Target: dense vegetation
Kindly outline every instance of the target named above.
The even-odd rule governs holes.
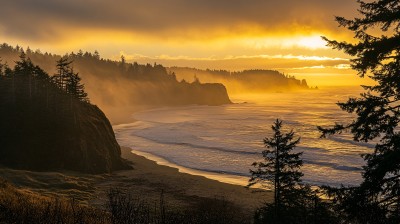
[[[41,170],[66,169],[94,173],[108,172],[127,167],[120,157],[120,148],[116,140],[111,126],[108,120],[99,108],[90,104],[83,86],[80,82],[80,76],[74,72],[68,60],[64,58],[59,60],[57,64],[57,73],[51,77],[39,67],[33,64],[25,54],[21,54],[20,59],[13,69],[1,63],[0,70],[0,163],[15,168]]]
[[[74,62],[73,66],[75,71],[79,72],[92,101],[101,108],[106,111],[110,108],[117,107],[124,107],[134,105],[185,105],[189,104],[212,105],[218,105],[231,103],[227,94],[225,87],[221,84],[203,84],[198,82],[190,83],[184,81],[178,82],[174,74],[167,71],[166,68],[158,64],[151,65],[149,64],[143,65],[135,63],[127,63],[123,56],[120,61],[105,60],[101,58],[98,52],[92,53],[79,51],[78,53],[72,52],[63,56]],[[19,47],[13,47],[3,43],[0,47],[0,57],[11,66],[18,60],[18,55],[23,52],[36,64],[51,74],[56,72],[56,68],[54,62],[59,60],[61,56],[28,49],[24,50]]]
[[[385,224],[395,224],[400,223],[400,134],[398,125],[400,120],[400,37],[400,2],[396,0],[379,0],[366,2],[359,0],[361,17],[349,20],[342,17],[336,18],[340,25],[355,33],[356,43],[341,42],[325,39],[331,47],[341,50],[354,57],[351,61],[352,68],[356,70],[361,77],[367,75],[377,82],[373,86],[363,86],[366,92],[361,94],[359,98],[351,98],[346,102],[338,104],[342,110],[356,115],[354,120],[346,124],[337,124],[330,128],[318,127],[323,137],[348,131],[353,135],[354,141],[362,141],[367,142],[373,140],[378,142],[372,152],[362,155],[366,162],[362,172],[363,180],[359,186],[334,188],[326,186],[322,188],[324,195],[329,197],[330,201],[323,210],[325,218],[330,217],[329,219],[318,223]],[[273,149],[263,151],[265,162],[255,163],[256,170],[251,171],[252,175],[251,184],[268,180],[274,183],[275,197],[274,202],[265,206],[258,220],[263,223],[313,223],[313,219],[303,219],[307,213],[308,203],[297,203],[300,198],[304,198],[304,194],[300,191],[301,187],[293,187],[299,184],[301,174],[298,170],[301,164],[299,160],[299,154],[289,154],[298,141],[292,141],[293,131],[285,135],[280,132],[280,122],[276,122],[273,128],[275,133],[273,138],[264,140],[267,147]],[[282,211],[291,211],[283,215]],[[287,202],[283,202],[287,198],[291,199]]]
[[[363,182],[358,187],[343,187],[339,189],[328,188],[336,204],[338,212],[340,211],[348,223],[400,223],[400,134],[398,126],[400,119],[400,0],[377,0],[365,2],[359,0],[361,17],[349,20],[342,17],[337,17],[337,23],[353,32],[357,41],[353,43],[341,42],[326,39],[331,47],[341,50],[354,57],[351,61],[352,68],[356,70],[361,77],[367,75],[377,82],[373,86],[364,86],[365,92],[358,98],[351,98],[346,102],[338,104],[342,110],[355,114],[356,118],[347,124],[337,124],[331,128],[320,128],[324,136],[348,131],[352,133],[355,141],[369,141],[374,140],[378,142],[372,152],[362,155],[367,164],[363,168]]]
[[[255,169],[250,171],[251,175],[248,186],[259,184],[264,187],[270,187],[271,183],[274,193],[274,200],[263,207],[256,211],[255,220],[256,223],[289,224],[299,224],[308,223],[312,224],[325,223],[338,223],[338,219],[332,209],[329,202],[321,200],[319,191],[311,189],[309,185],[303,184],[301,178],[303,174],[300,169],[303,164],[301,157],[302,152],[292,153],[301,138],[294,139],[294,134],[293,130],[285,134],[282,130],[282,121],[276,120],[272,127],[273,135],[271,138],[265,138],[264,143],[267,149],[262,151],[263,161],[252,163]]]
[[[118,224],[174,224],[178,223],[187,224],[201,224],[205,223],[214,224],[223,224],[227,223],[236,224],[242,224],[251,223],[251,220],[243,213],[241,209],[223,199],[202,199],[193,205],[184,209],[170,206],[161,192],[159,201],[155,202],[149,201],[142,197],[136,197],[118,189],[110,190],[107,194],[107,203],[102,206],[102,208],[97,208],[82,204],[78,200],[55,197],[47,197],[24,191],[16,188],[12,185],[0,178],[0,223],[37,224],[69,223]]]
[[[224,70],[203,70],[191,68],[172,67],[167,69],[175,73],[178,79],[193,80],[198,80],[202,82],[216,82],[224,84],[227,88],[230,94],[241,93],[258,93],[274,91],[281,91],[302,90],[309,89],[306,79],[299,80],[292,76],[285,75],[277,71],[271,70],[248,70],[232,72]]]
[[[272,183],[275,193],[274,201],[255,211],[255,223],[344,223],[359,224],[369,223],[395,224],[400,223],[400,134],[398,126],[400,119],[400,16],[400,2],[396,0],[379,0],[367,2],[359,0],[361,17],[350,20],[338,17],[339,24],[354,32],[357,43],[340,42],[327,40],[330,46],[344,51],[355,58],[351,60],[353,69],[358,71],[361,77],[368,75],[377,82],[375,86],[364,86],[366,92],[358,98],[352,98],[338,105],[344,110],[357,116],[349,124],[338,124],[331,128],[319,127],[323,137],[332,134],[339,134],[344,131],[352,133],[355,141],[369,141],[374,140],[378,142],[372,152],[362,156],[366,161],[363,174],[363,181],[360,186],[335,188],[327,187],[322,188],[324,196],[330,196],[330,200],[325,201],[318,197],[319,193],[301,182],[301,153],[292,153],[298,142],[292,131],[285,133],[281,130],[282,124],[279,120],[273,126],[274,136],[263,140],[267,148],[262,154],[264,161],[254,163],[255,170],[251,170],[250,185],[267,182]],[[129,196],[109,192],[109,211],[87,210],[82,207],[69,206],[56,201],[52,203],[30,197],[8,190],[11,194],[3,191],[0,195],[0,221],[15,223],[35,222],[38,220],[43,223],[50,215],[60,221],[79,223],[94,218],[103,223],[243,223],[238,212],[234,208],[226,209],[225,205],[214,207],[218,202],[207,202],[204,208],[199,207],[192,211],[167,212],[161,199],[159,209],[152,211],[147,204],[133,201]],[[64,117],[68,107],[72,107],[76,104],[90,105],[86,102],[86,97],[80,90],[79,85],[67,91],[61,91],[55,82],[43,81],[48,79],[42,69],[31,65],[27,60],[21,59],[13,70],[8,68],[2,69],[2,84],[1,93],[8,96],[1,101],[7,107],[0,107],[2,113],[10,108],[26,110],[18,104],[27,101],[30,109],[40,106],[41,110],[37,110],[26,122],[30,122],[45,112],[45,108],[52,110],[56,116]],[[13,131],[21,130],[10,124],[19,124],[16,118],[21,110],[11,110],[13,114],[9,116],[13,119],[6,127]],[[28,76],[20,76],[27,67],[31,70]],[[378,27],[381,32],[378,37],[373,35]],[[71,114],[65,118],[74,123]],[[2,184],[3,189],[10,189],[7,185]],[[26,129],[30,134],[33,130]],[[36,88],[42,85],[46,88]]]

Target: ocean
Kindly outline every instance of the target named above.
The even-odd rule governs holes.
[[[272,135],[271,125],[278,118],[283,121],[283,129],[287,131],[292,129],[301,140],[295,152],[303,152],[302,158],[304,162],[302,169],[304,174],[303,181],[315,186],[327,185],[334,186],[351,186],[360,184],[362,168],[364,162],[360,155],[372,151],[375,143],[354,142],[350,133],[345,133],[321,139],[317,126],[330,126],[337,122],[350,122],[355,116],[340,110],[336,103],[344,101],[350,97],[356,97],[363,90],[359,87],[331,87],[301,92],[254,94],[241,95],[230,97],[235,104],[219,106],[201,106],[165,107],[138,112],[131,115],[136,122],[117,125],[113,126],[119,145],[134,148],[134,152],[143,155],[160,163],[179,168],[181,171],[204,176],[225,182],[245,185],[249,177],[252,162],[262,160],[261,152],[265,149],[263,139]]]

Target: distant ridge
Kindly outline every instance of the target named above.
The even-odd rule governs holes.
[[[306,79],[299,80],[292,76],[286,75],[274,70],[245,70],[236,72],[232,72],[225,70],[212,70],[208,69],[204,70],[194,68],[180,67],[171,67],[167,70],[174,73],[177,78],[191,81],[196,79],[202,82],[216,83],[216,82],[224,84],[227,88],[229,93],[240,93],[259,92],[282,91],[304,90],[309,88]]]

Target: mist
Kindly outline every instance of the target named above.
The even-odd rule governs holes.
[[[190,82],[215,83],[222,83],[227,89],[230,96],[235,95],[261,94],[271,92],[285,92],[307,90],[310,89],[305,79],[301,80],[297,79],[293,76],[286,75],[274,70],[247,70],[232,72],[225,70],[209,70],[211,69],[204,70],[192,68],[178,67],[170,67],[167,71],[173,72],[176,76],[178,80],[184,80]]]
[[[195,104],[200,105],[219,105],[231,103],[225,87],[221,84],[216,83],[212,84],[203,84],[196,82],[177,81],[176,76],[172,73],[168,72],[164,66],[156,64],[152,65],[148,64],[127,63],[122,57],[120,61],[115,61],[102,59],[97,52],[93,53],[85,52],[81,52],[67,54],[63,57],[68,57],[72,64],[74,71],[78,73],[82,80],[89,98],[92,103],[98,105],[110,119],[114,123],[119,123],[130,119],[130,114],[136,111],[157,106],[174,106]],[[34,52],[29,49],[25,51],[27,57],[35,64],[43,68],[48,74],[53,75],[56,71],[56,62],[61,56],[38,51]],[[15,61],[19,61],[19,56],[24,50],[18,47],[14,48],[4,43],[0,49],[0,56],[3,62],[9,66],[13,66]]]
[[[272,70],[247,70],[236,72],[232,72],[225,70],[203,70],[192,68],[173,67],[167,68],[158,64],[142,64],[126,62],[124,57],[117,61],[102,58],[97,51],[93,53],[80,51],[76,53],[72,52],[62,57],[68,57],[72,64],[74,71],[78,73],[82,80],[91,102],[99,106],[114,124],[131,120],[131,114],[144,109],[163,106],[198,105],[222,105],[231,103],[229,96],[235,96],[273,92],[284,92],[310,90],[306,80],[300,80],[288,75]],[[56,63],[62,56],[28,49],[24,50],[18,46],[14,48],[4,43],[0,48],[0,53],[3,63],[13,66],[15,61],[19,61],[19,56],[23,51],[30,60],[44,69],[48,74],[52,75],[56,73]]]

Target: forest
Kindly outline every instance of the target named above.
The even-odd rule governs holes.
[[[25,54],[21,53],[20,58],[12,69],[6,64],[0,64],[0,134],[1,138],[0,159],[1,164],[20,169],[41,170],[73,170],[91,173],[97,173],[108,172],[129,167],[120,157],[121,152],[110,123],[102,111],[96,106],[90,104],[88,96],[78,74],[74,72],[70,62],[66,57],[54,62],[57,68],[55,75],[50,76],[42,69],[33,63]]]
[[[277,118],[271,126],[272,131],[261,140],[264,148],[254,153],[258,158],[250,165],[247,186],[239,186],[243,190],[265,196],[263,204],[254,209],[244,203],[235,204],[220,197],[208,198],[200,195],[184,193],[194,189],[186,188],[179,192],[168,189],[170,194],[192,203],[180,207],[168,206],[174,204],[167,199],[164,188],[168,183],[163,172],[154,175],[156,168],[163,170],[172,169],[178,174],[179,186],[196,186],[208,178],[180,173],[178,168],[158,165],[154,162],[145,163],[152,170],[143,174],[151,177],[110,174],[114,171],[133,170],[140,163],[132,164],[121,158],[122,150],[117,141],[110,122],[102,111],[94,103],[106,108],[136,105],[171,106],[192,104],[209,105],[231,104],[224,84],[204,84],[203,74],[212,74],[207,78],[237,83],[242,88],[259,90],[263,84],[272,86],[279,85],[297,89],[309,89],[307,82],[275,71],[255,70],[236,72],[189,69],[188,77],[195,73],[191,82],[177,76],[179,68],[169,69],[157,64],[140,65],[136,63],[127,63],[122,56],[120,61],[102,59],[98,52],[92,53],[79,51],[60,56],[3,44],[0,48],[0,147],[0,162],[3,173],[12,172],[9,168],[19,169],[26,182],[37,180],[29,180],[33,171],[55,171],[56,180],[72,195],[82,189],[91,192],[96,190],[83,185],[83,179],[89,182],[94,178],[101,179],[111,187],[102,195],[106,200],[91,204],[87,201],[31,191],[0,177],[0,223],[144,223],[164,224],[171,223],[199,223],[222,224],[226,223],[319,224],[400,224],[400,36],[400,2],[396,0],[376,0],[367,2],[358,0],[360,16],[350,19],[335,17],[338,24],[354,34],[353,42],[339,41],[323,37],[329,47],[339,50],[350,56],[350,66],[362,78],[367,76],[375,82],[370,85],[362,85],[363,93],[344,102],[337,103],[339,108],[350,115],[346,121],[325,123],[314,127],[320,138],[328,138],[346,133],[352,142],[371,143],[371,149],[360,155],[364,163],[360,171],[360,183],[352,186],[313,186],[303,180],[303,152],[295,150],[307,133],[298,133],[287,127],[285,121]],[[137,196],[120,189],[132,183],[138,184],[129,186],[146,187]],[[157,202],[148,199],[149,194],[160,191]],[[226,184],[224,189],[235,189],[234,194],[240,194],[238,189]],[[207,182],[207,191],[217,186]],[[71,182],[79,186],[79,190],[71,187]],[[246,126],[247,117],[239,120]],[[179,143],[182,148],[186,148],[187,143]],[[128,155],[133,156],[132,150],[128,148]],[[263,132],[266,124],[259,124]],[[272,77],[276,82],[267,83]],[[207,149],[217,151],[214,146]]]
[[[176,67],[169,67],[168,71],[175,73],[178,79],[188,80],[192,81],[199,80],[200,82],[221,83],[226,86],[229,94],[243,94],[277,92],[275,91],[288,92],[306,90],[310,89],[305,79],[300,80],[295,78],[294,76],[287,75],[275,70],[266,70],[258,69],[238,71],[216,70],[208,69],[204,70],[192,68]]]
[[[54,63],[62,58],[67,58],[73,62],[73,68],[77,73],[81,74],[82,81],[85,85],[87,93],[91,96],[91,101],[103,109],[107,113],[108,110],[116,107],[140,107],[141,105],[166,106],[198,104],[199,105],[219,105],[231,103],[225,87],[221,84],[215,83],[209,84],[205,84],[197,82],[190,83],[185,81],[177,81],[175,74],[167,71],[167,69],[161,65],[157,64],[152,65],[148,64],[143,65],[136,63],[128,63],[122,56],[120,61],[116,61],[101,58],[98,52],[93,53],[80,51],[76,53],[72,52],[61,56],[49,53],[41,53],[39,50],[35,51],[30,50],[29,48],[25,50],[18,46],[14,47],[4,43],[0,47],[0,57],[8,66],[12,66],[22,52],[34,63],[41,67],[45,71],[50,74],[55,73],[57,69]]]

